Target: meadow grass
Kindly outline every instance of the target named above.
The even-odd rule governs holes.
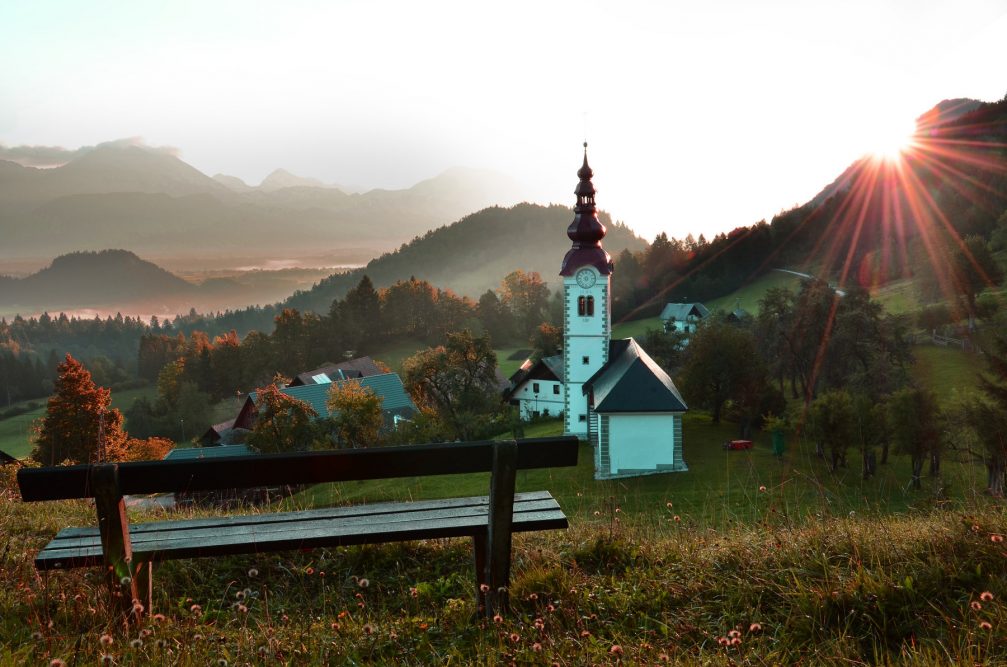
[[[967,391],[976,389],[979,384],[979,374],[987,368],[982,355],[964,352],[960,349],[927,345],[917,345],[913,347],[914,361],[911,371],[913,378],[923,386],[928,387],[934,391],[941,403],[952,396],[952,390]]]
[[[124,626],[111,606],[97,569],[35,574],[31,558],[59,527],[92,523],[94,511],[84,502],[24,504],[8,496],[0,500],[0,531],[6,542],[0,562],[0,665],[47,664],[54,658],[75,665],[102,664],[103,657],[122,665],[383,664],[701,664],[997,664],[1007,659],[1007,555],[1002,540],[1006,514],[1001,503],[982,499],[957,510],[931,509],[878,517],[823,516],[795,525],[784,516],[781,489],[770,489],[753,501],[763,505],[763,519],[717,528],[674,519],[675,507],[649,508],[649,521],[630,521],[630,510],[612,507],[598,518],[571,518],[571,529],[514,536],[510,613],[493,622],[477,618],[470,541],[462,539],[167,562],[156,568],[152,614],[143,624]],[[160,518],[160,512],[134,516],[138,520]]]

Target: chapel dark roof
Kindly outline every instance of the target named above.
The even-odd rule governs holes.
[[[587,145],[585,141],[583,164],[577,173],[580,180],[575,190],[577,197],[574,220],[567,229],[567,234],[573,243],[563,259],[560,276],[572,276],[577,269],[586,266],[593,266],[603,275],[611,275],[613,268],[611,257],[602,247],[601,241],[606,234],[606,228],[598,219],[595,200],[596,191],[592,183],[593,171],[587,161]]]
[[[597,413],[683,412],[688,409],[680,393],[669,376],[642,348],[633,338],[610,341],[609,361],[583,385],[584,394],[593,394],[593,410]]]

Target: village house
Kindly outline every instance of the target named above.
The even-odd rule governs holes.
[[[687,336],[696,331],[699,323],[710,315],[710,311],[701,303],[667,303],[659,315],[665,332],[677,331],[683,333]]]

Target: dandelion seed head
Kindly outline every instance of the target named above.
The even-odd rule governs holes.
[[[137,638],[130,641],[130,647],[134,649],[138,649],[142,647],[143,643],[141,639]]]
[[[249,578],[253,578],[257,577],[259,573],[257,569],[253,568],[250,568],[247,573]]]
[[[369,580],[366,578],[360,578],[357,583],[360,588],[365,589],[369,586]]]
[[[240,590],[235,593],[235,595],[236,599],[241,600],[243,600],[246,596],[244,590]]]
[[[120,580],[120,584],[123,586],[127,586],[131,584],[132,580],[131,577],[127,576],[123,576]]]
[[[764,485],[760,485],[759,488],[759,492],[762,493],[766,493],[767,491],[767,487]]]

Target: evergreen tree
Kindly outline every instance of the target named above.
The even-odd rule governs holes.
[[[110,408],[110,390],[94,385],[90,374],[81,363],[68,354],[58,366],[54,394],[49,400],[46,414],[42,419],[36,434],[32,458],[45,465],[55,465],[67,460],[82,463],[121,460],[125,454],[126,435],[122,429],[123,416],[118,409]]]

